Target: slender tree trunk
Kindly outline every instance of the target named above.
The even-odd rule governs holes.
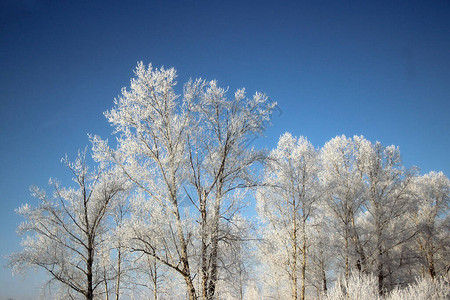
[[[194,285],[191,277],[189,276],[184,276],[185,282],[187,286],[188,290],[188,292],[189,300],[197,300],[197,297]]]
[[[215,290],[216,290],[217,274],[217,267],[218,249],[218,227],[219,219],[218,221],[219,216],[217,211],[220,209],[216,206],[213,224],[213,230],[211,242],[211,255],[210,259],[211,263],[210,272],[209,277],[210,275],[208,286],[208,295],[207,299],[209,300],[214,298]]]
[[[106,269],[107,268],[103,267],[104,274],[102,275],[104,275],[105,291],[105,296],[106,300],[109,300],[109,298],[108,283],[106,273]]]
[[[345,233],[345,271],[346,285],[348,288],[349,272],[349,243],[348,238],[349,240],[348,228],[348,224],[346,224]]]
[[[208,248],[207,243],[208,236],[207,227],[207,222],[206,201],[206,197],[205,193],[199,193],[200,201],[201,225],[201,272],[202,280],[201,284],[202,294],[203,299],[207,299],[208,295],[208,256],[207,252]]]
[[[223,179],[219,179],[218,182],[217,191],[214,208],[213,223],[212,227],[211,248],[211,252],[210,261],[211,265],[210,270],[208,288],[208,295],[207,299],[210,300],[214,299],[218,274],[218,254],[219,232],[219,223],[221,203],[222,199]]]
[[[298,284],[297,271],[297,262],[298,258],[297,255],[298,251],[297,246],[297,239],[298,241],[297,234],[297,230],[296,209],[296,201],[295,196],[293,196],[292,201],[292,209],[293,213],[292,218],[292,225],[293,229],[292,240],[293,245],[292,256],[292,263],[291,267],[292,279],[292,298],[293,300],[297,300],[298,299],[297,288]]]
[[[351,218],[352,230],[352,235],[355,248],[355,252],[359,255],[356,261],[356,267],[359,272],[362,272],[366,262],[366,258],[365,256],[364,249],[362,248],[358,233],[357,234],[354,218],[353,214]]]
[[[153,261],[154,274],[153,279],[153,299],[156,300],[158,299],[158,276],[157,263],[155,259]]]
[[[298,286],[297,279],[296,270],[291,271],[293,272],[292,277],[293,277],[292,280],[292,299],[295,300],[298,298],[297,293],[297,284]]]
[[[148,257],[147,259],[149,270],[150,268],[150,277],[153,287],[152,289],[153,293],[153,299],[156,300],[158,297],[158,279],[157,260],[154,258]],[[155,255],[155,251],[153,251],[153,255]]]
[[[433,280],[436,276],[436,272],[435,270],[434,257],[432,251],[433,250],[429,250],[428,259],[428,270],[431,277]]]
[[[86,188],[83,181],[84,215],[85,227],[86,225],[87,248],[86,274],[87,280],[87,288],[85,296],[87,300],[93,300],[93,269],[92,271],[94,260],[94,236],[91,231],[88,215],[88,200],[87,195]]]
[[[243,300],[244,299],[243,296],[243,279],[242,272],[243,272],[240,264],[239,266],[239,300]]]
[[[202,283],[201,281],[202,295],[203,299],[207,299],[208,291],[208,271],[207,252],[206,237],[204,236],[202,237],[201,262],[201,267]]]
[[[301,300],[303,300],[305,299],[306,275],[306,262],[307,264],[306,257],[306,238],[305,236],[303,240],[302,251],[302,265],[301,274],[302,278],[301,293]],[[306,234],[305,232],[302,234]]]
[[[191,275],[187,247],[187,243],[184,235],[181,217],[180,215],[178,201],[176,194],[176,181],[173,173],[169,184],[168,184],[171,196],[171,200],[173,207],[173,213],[175,217],[177,235],[180,246],[180,259],[182,267],[182,273],[187,286],[189,298],[191,300],[196,300],[197,298],[195,287]],[[172,166],[170,169],[174,169]]]
[[[191,275],[188,257],[187,250],[187,246],[182,227],[180,214],[179,213],[178,207],[176,204],[175,213],[176,223],[177,229],[178,239],[180,243],[180,259],[182,264],[183,270],[182,268],[184,279],[188,289],[189,299],[192,300],[197,299],[197,297],[195,289]]]
[[[87,279],[87,284],[86,299],[89,300],[93,300],[93,269],[92,271],[94,255],[92,247],[88,247],[91,248],[88,250],[87,269],[87,275],[86,273]],[[89,246],[91,243],[91,241],[89,241]]]
[[[322,287],[324,295],[327,295],[327,282],[325,269],[324,264],[322,259],[321,264],[322,281]]]
[[[117,264],[117,277],[116,281],[115,298],[117,300],[119,299],[120,290],[121,274],[121,264],[122,256],[121,258],[122,252],[119,245],[118,251]]]
[[[297,300],[298,296],[297,295],[297,287],[298,283],[297,276],[297,254],[296,235],[294,230],[294,238],[292,263],[291,267],[292,277],[292,298],[293,300]]]
[[[378,288],[379,296],[383,294],[384,281],[384,277],[383,268],[384,268],[383,261],[383,250],[381,236],[381,228],[379,228],[378,223],[379,222],[376,223],[377,229],[377,263],[378,283]]]
[[[384,269],[383,261],[383,257],[382,234],[382,230],[381,221],[379,220],[380,216],[380,210],[377,204],[379,202],[375,200],[372,200],[375,208],[375,223],[377,250],[376,262],[377,264],[378,288],[379,296],[383,294],[384,282],[384,278],[383,267]],[[374,196],[373,199],[377,199]]]
[[[383,268],[382,257],[382,253],[381,244],[378,249],[378,260],[377,264],[378,278],[378,291],[381,296],[383,293],[383,283],[384,279]]]

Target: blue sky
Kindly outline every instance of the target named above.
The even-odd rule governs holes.
[[[29,195],[28,187],[33,184],[45,187],[50,176],[67,179],[68,174],[59,160],[66,153],[73,157],[79,149],[88,145],[87,132],[109,137],[111,129],[102,113],[113,106],[113,100],[128,83],[137,61],[152,62],[154,66],[174,67],[178,70],[180,87],[189,78],[217,79],[222,86],[229,86],[230,92],[245,86],[249,94],[262,90],[279,105],[266,136],[255,141],[256,146],[273,148],[281,134],[287,130],[296,136],[305,135],[317,148],[336,135],[363,135],[371,140],[399,146],[406,166],[418,165],[423,173],[433,170],[441,170],[448,175],[450,168],[448,153],[450,145],[450,1],[135,1],[67,1],[3,0],[0,5],[0,238],[0,255],[6,255],[21,248],[14,230],[21,220],[14,214],[14,209],[26,202],[36,203]],[[11,277],[9,269],[0,269],[0,298],[29,299],[38,292],[36,286],[41,276]]]

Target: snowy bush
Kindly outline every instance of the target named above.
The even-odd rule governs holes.
[[[376,277],[377,276],[354,273],[350,276],[347,285],[345,279],[338,280],[332,289],[321,299],[328,300],[359,300],[363,299],[380,300],[412,300],[443,300],[450,299],[450,283],[448,279],[442,278],[437,279],[425,278],[417,279],[416,283],[411,284],[402,289],[398,288],[388,293],[383,297],[378,294],[378,281]]]
[[[388,300],[401,300],[406,299],[423,300],[440,299],[444,300],[446,299],[450,299],[450,284],[448,280],[443,278],[435,279],[433,280],[429,278],[422,278],[417,280],[415,284],[410,284],[407,288],[401,289],[396,289],[389,294]]]
[[[323,299],[326,300],[350,300],[371,299],[375,300],[380,299],[378,293],[378,289],[377,280],[375,276],[370,274],[370,275],[355,273],[353,273],[350,277],[347,285],[344,280],[338,280],[334,286]]]

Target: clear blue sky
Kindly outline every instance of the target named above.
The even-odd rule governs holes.
[[[441,170],[449,175],[450,121],[450,1],[129,1],[68,1],[2,0],[0,6],[0,239],[0,254],[5,255],[20,249],[15,229],[21,221],[13,212],[20,204],[35,201],[29,196],[28,187],[33,184],[45,187],[49,177],[66,178],[68,174],[59,161],[66,152],[73,157],[78,149],[88,145],[87,133],[95,133],[107,138],[112,131],[102,113],[113,106],[113,100],[128,83],[137,61],[152,62],[154,66],[176,67],[181,84],[191,77],[215,79],[232,91],[245,86],[249,93],[262,90],[278,103],[280,110],[275,113],[272,127],[255,144],[272,148],[284,131],[307,136],[317,148],[336,135],[365,135],[368,139],[399,146],[406,166],[418,165],[422,171]],[[34,287],[40,276],[11,277],[9,269],[0,269],[0,298],[30,299],[37,291]]]

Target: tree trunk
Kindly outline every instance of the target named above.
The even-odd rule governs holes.
[[[292,263],[291,267],[292,277],[292,298],[293,300],[297,300],[298,296],[297,295],[297,284],[298,286],[297,279],[297,254],[296,235],[294,230],[294,238]]]
[[[156,300],[157,300],[158,296],[158,277],[157,262],[155,258],[150,259],[149,257],[148,259],[148,263],[149,265],[151,278],[153,286],[153,299]],[[153,249],[153,254],[155,254],[155,252]]]
[[[176,204],[175,213],[176,221],[178,238],[180,243],[181,255],[180,259],[183,267],[182,271],[183,271],[185,281],[187,285],[189,295],[189,299],[192,300],[197,299],[197,297],[194,285],[191,276],[189,263],[187,251],[187,246],[185,238],[183,233],[180,214],[179,216],[178,206]]]
[[[93,300],[93,283],[92,264],[92,260],[90,259],[88,259],[88,263],[90,266],[88,264],[87,272],[87,287],[86,296],[86,300]]]
[[[383,267],[384,268],[383,262],[382,229],[381,222],[379,219],[381,215],[380,211],[381,211],[377,204],[379,201],[372,200],[375,208],[375,224],[377,249],[376,264],[377,262],[378,289],[379,295],[383,295],[384,281]],[[376,199],[375,197],[372,198]]]
[[[436,273],[435,269],[433,253],[432,253],[430,249],[428,257],[428,267],[429,273],[432,279],[434,279],[436,277]]]
[[[240,264],[239,266],[239,300],[243,300],[244,299],[243,296],[244,295],[243,292],[243,279],[242,272],[243,272]]]
[[[293,231],[292,236],[292,243],[293,247],[292,254],[292,263],[291,267],[292,279],[292,298],[293,300],[297,300],[298,299],[297,290],[298,283],[297,272],[297,262],[298,258],[297,256],[298,252],[297,245],[297,230],[296,209],[296,200],[294,195],[292,198],[292,228]]]
[[[207,231],[207,222],[206,201],[206,197],[205,193],[200,194],[200,200],[201,226],[201,272],[202,280],[201,284],[202,294],[203,299],[208,299],[208,278],[209,280],[208,271],[208,256],[207,252],[208,248],[207,243],[208,236]]]
[[[177,236],[180,245],[180,259],[182,267],[182,272],[180,272],[183,276],[187,286],[188,290],[189,299],[192,300],[197,299],[197,297],[195,289],[191,275],[189,261],[188,256],[187,245],[183,230],[181,218],[179,210],[178,200],[175,192],[176,183],[175,177],[172,173],[171,184],[167,186],[173,187],[170,190],[171,197],[171,201],[173,206],[173,213],[175,217]]]
[[[359,255],[356,261],[356,267],[359,272],[362,272],[366,263],[366,259],[364,251],[364,249],[362,248],[358,233],[357,232],[353,214],[351,218],[352,230],[352,235],[354,243],[355,248],[355,252]]]
[[[120,245],[118,250],[117,265],[117,275],[116,284],[115,295],[116,295],[115,299],[118,300],[119,298],[120,290],[121,272],[121,252]]]
[[[156,260],[155,260],[153,265],[154,269],[153,287],[153,299],[156,300],[158,299],[158,276],[156,268]]]
[[[348,224],[346,224],[345,233],[345,271],[346,285],[348,288],[349,272],[349,245],[348,238],[349,240],[348,229]]]
[[[197,300],[197,297],[194,285],[191,277],[189,276],[184,276],[185,282],[187,286],[188,290],[188,294],[189,300]]]
[[[103,267],[104,274],[103,274],[105,286],[105,296],[106,300],[110,300],[109,299],[108,283],[106,273],[106,269],[107,268]]]
[[[305,298],[305,289],[306,283],[305,285],[306,277],[306,262],[307,264],[306,257],[306,238],[304,238],[302,248],[302,265],[301,274],[302,278],[301,293],[301,300],[304,300]],[[305,235],[305,232],[304,233]]]
[[[94,259],[94,254],[93,243],[92,238],[88,238],[88,255],[86,263],[87,267],[86,278],[87,276],[87,288],[85,296],[86,296],[86,300],[93,300],[93,270],[92,270]]]
[[[321,263],[322,282],[322,286],[324,295],[327,295],[327,282],[325,270],[323,260]]]
[[[379,295],[383,295],[383,291],[384,283],[383,285],[384,280],[383,267],[382,257],[383,253],[381,242],[382,241],[378,240],[378,245],[377,262],[378,282],[378,289]]]
[[[214,220],[214,226],[213,224],[214,231],[212,235],[211,246],[211,258],[210,256],[211,261],[210,276],[208,286],[208,295],[207,299],[210,300],[210,299],[214,299],[214,296],[216,288],[217,276],[217,270],[218,242],[218,220]],[[216,215],[214,218],[216,219]]]
[[[210,262],[211,264],[209,278],[207,299],[210,300],[214,299],[218,274],[218,253],[219,231],[219,225],[220,211],[222,198],[222,194],[223,184],[222,179],[219,179],[218,182],[216,199],[214,207],[213,224],[212,228],[211,247],[211,251]]]

